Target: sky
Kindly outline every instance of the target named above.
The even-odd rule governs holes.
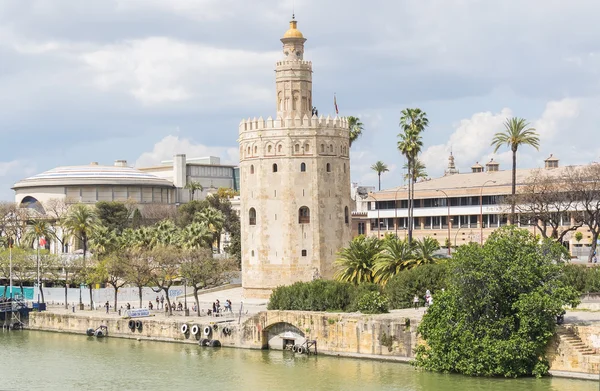
[[[475,162],[500,161],[500,169],[509,169],[511,156],[506,147],[494,154],[489,142],[509,116],[525,117],[541,136],[540,151],[526,146],[518,151],[519,167],[539,167],[551,153],[563,164],[583,164],[600,160],[599,130],[600,118],[600,2],[592,0],[370,0],[26,0],[0,0],[0,200],[14,200],[13,184],[21,179],[62,165],[109,164],[121,158],[138,167],[156,164],[181,152],[193,157],[216,155],[229,164],[238,164],[238,124],[242,118],[276,115],[274,63],[282,57],[280,38],[286,30],[293,11],[306,39],[304,58],[313,62],[313,100],[320,113],[334,115],[333,96],[335,92],[341,116],[358,116],[364,124],[364,134],[351,148],[351,180],[362,185],[377,185],[377,175],[370,167],[380,159],[391,169],[382,175],[382,189],[402,184],[404,160],[397,149],[400,111],[414,106],[426,111],[430,124],[423,134],[423,159],[430,177],[442,176],[451,150],[460,172],[468,172]]]

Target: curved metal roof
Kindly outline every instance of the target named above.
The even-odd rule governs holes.
[[[70,166],[58,167],[22,180],[16,183],[12,189],[46,186],[100,185],[121,185],[174,187],[171,182],[148,173],[146,173],[131,167],[115,166],[105,166],[94,164],[83,166]]]

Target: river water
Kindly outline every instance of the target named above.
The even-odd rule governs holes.
[[[0,333],[0,390],[175,390],[314,391],[318,390],[361,391],[384,391],[389,390],[412,391],[476,391],[515,391],[519,390],[598,391],[598,382],[554,378],[534,379],[484,379],[420,371],[407,364],[324,356],[296,357],[290,352],[249,350],[226,348],[207,348],[190,345],[111,338],[97,339],[80,335],[30,331],[5,331]]]

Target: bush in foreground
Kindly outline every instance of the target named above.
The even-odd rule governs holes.
[[[426,264],[415,268],[402,271],[389,280],[385,288],[385,292],[390,301],[390,307],[394,309],[410,308],[414,305],[413,300],[415,295],[419,296],[421,306],[424,302],[425,291],[430,290],[435,297],[437,293],[447,286],[447,279],[449,267],[451,260],[446,262],[437,264]]]
[[[417,347],[416,365],[431,370],[479,376],[498,376],[515,377],[525,375],[541,376],[549,371],[544,349],[555,331],[556,316],[562,312],[563,306],[577,304],[579,294],[560,280],[564,268],[555,255],[562,253],[561,246],[544,243],[540,245],[535,237],[526,231],[510,226],[497,230],[482,247],[475,244],[463,246],[456,251],[449,275],[448,287],[445,292],[438,292],[436,299],[419,326],[419,331],[428,344]],[[550,252],[547,246],[554,246]]]

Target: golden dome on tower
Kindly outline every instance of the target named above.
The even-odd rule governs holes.
[[[284,38],[304,38],[302,33],[297,29],[297,21],[293,18],[290,22],[290,27],[285,33],[283,37]]]

